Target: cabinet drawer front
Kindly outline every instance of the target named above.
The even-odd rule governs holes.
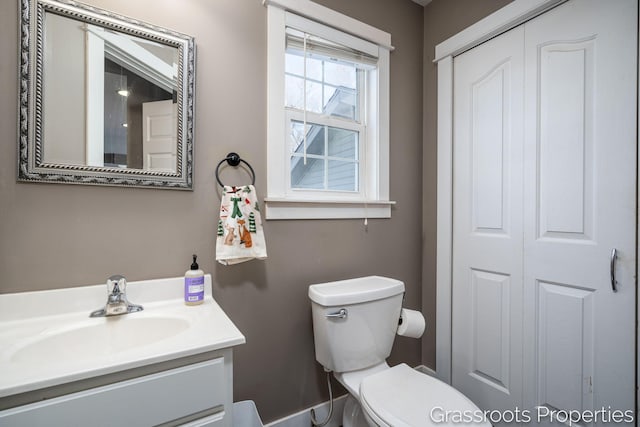
[[[228,420],[224,418],[225,413],[219,413],[214,415],[210,416],[193,421],[186,424],[183,424],[179,427],[224,427],[228,426]]]
[[[0,412],[0,425],[10,427],[63,426],[81,426],[110,427],[115,425],[132,426],[153,426],[217,407],[223,411],[227,391],[227,372],[224,365],[224,357],[215,359],[117,383],[11,409]]]

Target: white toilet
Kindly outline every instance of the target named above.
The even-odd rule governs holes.
[[[312,302],[312,310],[316,359],[327,371],[333,371],[335,377],[351,394],[346,403],[343,415],[343,427],[373,426],[412,427],[454,425],[458,415],[478,416],[480,409],[461,393],[442,381],[416,371],[405,364],[389,367],[385,361],[390,354],[398,326],[404,291],[404,284],[397,280],[375,276],[366,277],[309,286],[309,297]],[[478,422],[473,425],[491,426],[488,422]]]

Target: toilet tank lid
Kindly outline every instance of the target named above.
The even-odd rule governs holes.
[[[381,299],[404,293],[404,283],[398,280],[379,276],[364,277],[325,283],[310,285],[308,294],[310,299],[314,302],[323,306],[333,306],[360,303]]]

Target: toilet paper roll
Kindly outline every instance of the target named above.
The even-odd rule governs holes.
[[[421,312],[403,308],[401,312],[399,325],[397,331],[398,335],[414,338],[419,338],[422,336],[425,329],[425,319]]]

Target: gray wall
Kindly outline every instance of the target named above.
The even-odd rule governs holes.
[[[426,333],[422,340],[422,363],[435,369],[435,328],[436,306],[436,242],[437,220],[436,204],[437,188],[437,65],[433,63],[436,45],[509,3],[512,0],[434,0],[424,8],[424,42],[423,65],[424,69],[423,96],[423,135],[424,141],[422,170],[423,188],[422,199],[423,221],[422,274],[422,310],[429,323]]]
[[[47,18],[44,55],[45,60],[44,109],[53,113],[44,118],[44,135],[48,136],[50,141],[54,141],[44,153],[44,161],[48,163],[77,164],[84,164],[86,158],[85,137],[85,127],[82,120],[72,121],[66,120],[70,115],[77,117],[84,117],[86,92],[84,83],[85,79],[85,33],[78,22],[51,13]],[[58,82],[54,85],[47,85],[46,82]],[[73,52],[82,52],[79,56]]]
[[[307,286],[312,283],[372,274],[391,276],[406,282],[406,307],[417,309],[421,306],[422,128],[423,9],[409,0],[320,0],[321,3],[390,32],[396,49],[391,56],[391,199],[398,201],[391,220],[370,220],[367,232],[360,220],[266,222],[265,227],[269,259],[228,267],[215,264],[214,257],[219,191],[213,174],[216,163],[232,150],[254,165],[260,201],[266,194],[266,10],[259,0],[195,0],[179,2],[171,0],[84,0],[90,4],[193,35],[197,44],[195,190],[191,192],[46,184],[16,183],[17,63],[17,1],[0,1],[0,85],[4,94],[0,106],[0,293],[78,286],[104,282],[109,275],[120,272],[130,280],[180,276],[189,266],[191,253],[198,253],[201,268],[214,275],[214,296],[244,334],[248,342],[235,350],[235,400],[255,399],[264,422],[284,416],[327,398],[324,376],[315,360]],[[390,362],[421,363],[420,341],[398,337]],[[247,174],[227,168],[223,172],[224,182],[246,183]]]

